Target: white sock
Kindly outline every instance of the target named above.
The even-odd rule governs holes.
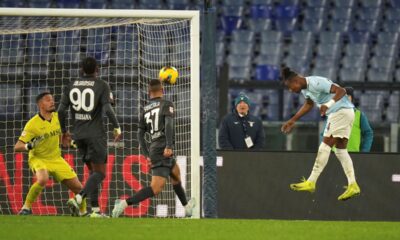
[[[80,204],[81,204],[83,199],[81,195],[80,194],[76,194],[75,197],[77,203]]]
[[[348,149],[337,149],[336,153],[335,153],[339,161],[340,161],[344,171],[347,178],[348,182],[349,185],[356,182],[355,177],[354,169],[353,165],[352,160],[347,150]]]
[[[121,203],[122,207],[125,209],[128,205],[126,201],[127,200],[122,200]]]
[[[323,142],[322,142],[319,147],[316,159],[311,173],[308,179],[308,181],[316,182],[319,176],[328,162],[331,151],[331,147]]]
[[[92,212],[94,212],[99,213],[100,211],[100,207],[93,207],[91,208]]]

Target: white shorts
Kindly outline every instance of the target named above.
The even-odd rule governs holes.
[[[323,136],[328,137],[332,136],[335,138],[345,138],[349,139],[351,132],[355,114],[354,115],[354,110],[351,108],[342,108],[336,112],[329,114]]]

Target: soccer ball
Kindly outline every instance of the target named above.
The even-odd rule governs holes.
[[[179,74],[176,68],[171,66],[164,66],[159,72],[159,77],[160,81],[165,82],[171,84],[175,84],[177,79],[178,78]]]

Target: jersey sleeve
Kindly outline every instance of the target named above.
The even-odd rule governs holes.
[[[25,143],[27,143],[31,141],[32,139],[36,137],[36,134],[34,130],[34,125],[32,121],[28,121],[28,123],[26,124],[24,129],[19,138],[19,140]]]
[[[309,90],[313,92],[328,93],[330,93],[331,87],[333,83],[329,80],[326,78],[312,78],[309,82]]]
[[[164,105],[164,108],[162,113],[165,117],[166,116],[174,117],[175,113],[175,107],[173,103],[169,101],[166,101]]]
[[[104,105],[108,103],[112,104],[113,102],[113,96],[112,94],[109,86],[108,83],[107,83],[103,81],[104,83],[103,87],[104,87],[103,93],[102,93],[101,97],[101,101],[102,105]]]

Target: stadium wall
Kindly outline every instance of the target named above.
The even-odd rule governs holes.
[[[333,154],[319,179],[315,193],[295,192],[289,189],[289,184],[299,181],[302,176],[308,177],[314,163],[316,153],[290,152],[251,152],[219,151],[218,156],[223,156],[223,166],[218,168],[218,218],[239,218],[296,219],[331,220],[363,220],[396,221],[400,220],[400,154],[351,154],[354,164],[356,177],[361,189],[361,195],[345,202],[338,201],[337,197],[344,191],[343,186],[347,184],[347,180],[339,162]]]

